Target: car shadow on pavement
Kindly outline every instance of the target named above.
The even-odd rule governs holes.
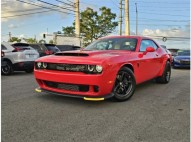
[[[31,73],[27,73],[23,71],[16,71],[14,72],[10,75],[9,76],[3,75],[2,76],[2,77],[6,77],[19,76],[25,76],[33,74],[33,72]]]

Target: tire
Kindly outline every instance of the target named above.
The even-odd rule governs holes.
[[[11,75],[13,72],[13,68],[11,63],[7,61],[3,61],[5,65],[1,67],[1,73],[4,75]]]
[[[31,69],[26,69],[25,72],[28,73],[32,73],[33,72],[33,68]]]
[[[169,61],[167,61],[166,64],[165,68],[163,72],[163,75],[160,77],[156,78],[156,82],[158,83],[165,84],[169,83],[171,75],[171,66]]]
[[[116,101],[125,101],[129,99],[133,96],[135,90],[136,84],[136,83],[135,79],[134,74],[131,69],[127,68],[128,67],[124,67],[120,69],[116,77],[115,83],[113,89],[112,93],[113,95],[113,99]]]

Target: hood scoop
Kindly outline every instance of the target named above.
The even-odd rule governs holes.
[[[84,53],[63,53],[59,52],[61,53],[55,53],[56,56],[90,56],[88,54]]]

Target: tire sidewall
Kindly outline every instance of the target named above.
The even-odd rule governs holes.
[[[171,75],[171,66],[169,61],[166,62],[165,70],[163,75],[164,79],[164,82],[167,83],[170,81]],[[168,71],[170,71],[169,79],[167,80],[166,76]]]
[[[121,68],[117,74],[116,77],[116,79],[118,74],[120,74],[118,73],[122,71],[126,72],[131,76],[132,80],[132,88],[128,94],[129,95],[123,96],[121,96],[117,94],[114,92],[115,85],[115,83],[112,91],[113,95],[113,98],[118,101],[125,101],[129,99],[133,96],[136,86],[136,82],[135,79],[134,74],[131,69],[127,68],[128,67],[124,67],[122,68]]]
[[[6,64],[5,65],[1,67],[1,73],[4,75],[8,75],[12,74],[13,70],[12,68],[12,64],[10,62],[4,61],[2,61]],[[5,67],[8,67],[9,70],[6,72],[4,70]]]

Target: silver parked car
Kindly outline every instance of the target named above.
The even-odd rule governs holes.
[[[4,53],[3,61],[3,65],[6,65],[2,68],[1,69],[1,73],[5,75],[9,75],[13,73],[13,71],[24,71],[28,73],[33,72],[34,65],[34,61],[38,58],[39,58],[39,53],[31,47],[30,48],[29,44],[23,43],[17,43],[11,44],[7,42],[2,42],[1,45],[1,49]]]

